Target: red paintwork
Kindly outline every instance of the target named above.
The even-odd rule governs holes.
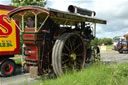
[[[23,35],[24,39],[30,40],[34,40],[35,37],[34,34],[25,34]]]
[[[4,51],[0,52],[0,55],[13,55],[21,53],[20,52],[20,42],[19,29],[16,27],[15,26],[16,30],[16,49],[13,51]],[[18,24],[18,21],[15,22]]]
[[[21,53],[20,52],[20,41],[19,30],[15,25],[16,35],[16,49],[13,51],[4,51],[0,52],[0,56],[5,55],[13,55]],[[3,33],[0,29],[0,36],[2,37],[5,36],[3,37],[7,36],[6,37],[12,33],[12,27],[3,20],[4,19],[6,19],[9,23],[10,21],[11,20],[7,19],[6,15],[1,15],[0,17],[0,21],[2,25],[0,25],[0,26],[4,26],[6,31],[7,30],[9,31],[7,33]],[[0,5],[0,10],[5,10],[10,11],[15,8],[17,7],[8,6],[2,5]],[[19,24],[17,20],[16,22],[18,24]],[[3,19],[3,17],[4,17],[4,18]]]
[[[32,55],[30,56],[28,56],[27,59],[32,59],[37,60],[38,59],[37,55],[38,57],[38,52],[37,54],[38,50],[37,47],[34,45],[28,45],[26,46],[32,50],[28,50],[27,53],[28,54]]]
[[[7,15],[0,15],[0,26],[2,29],[0,29],[0,37],[8,37],[12,32],[12,28],[10,24],[8,24],[12,21],[9,19],[8,19]],[[1,30],[3,29],[7,31],[5,32],[4,32]],[[5,18],[8,22],[8,23],[4,20]]]
[[[5,10],[9,10],[9,11],[15,8],[16,8],[16,7],[3,5],[0,5],[0,9]]]
[[[5,68],[3,69],[5,69],[5,73],[8,74],[12,73],[13,69],[14,69],[12,65],[10,64],[6,64]]]
[[[35,30],[35,28],[25,28],[24,31],[27,32],[34,32]]]
[[[24,9],[24,11],[29,9],[29,10],[33,9],[32,10],[36,9],[35,10],[43,11],[44,12],[48,12],[46,13],[50,14],[49,11],[48,9],[47,11],[47,9],[35,6],[25,6],[23,7],[22,7],[15,9],[8,13],[9,16],[11,16],[15,14],[16,13],[21,13],[21,9],[23,11]],[[37,13],[37,11],[34,12]]]

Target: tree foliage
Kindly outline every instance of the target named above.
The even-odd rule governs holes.
[[[103,44],[108,45],[112,45],[113,41],[112,43],[112,38],[98,38],[100,39],[96,38],[95,39],[91,41],[91,45],[99,45]]]
[[[126,36],[127,41],[128,40],[128,36]]]
[[[100,39],[96,38],[95,39],[91,41],[91,45],[94,46],[95,45],[99,45],[99,40]]]
[[[44,0],[11,0],[12,4],[10,5],[17,7],[29,5],[33,5],[40,6],[44,7],[46,5],[46,1]]]

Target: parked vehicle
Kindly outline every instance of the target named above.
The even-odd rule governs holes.
[[[117,49],[119,53],[124,53],[122,52],[127,51],[128,53],[128,40],[126,41],[124,41],[118,42],[117,47]]]
[[[9,19],[7,15],[9,11],[15,8],[15,7],[10,6],[0,5],[0,71],[2,76],[10,76],[14,74],[16,69],[16,65],[14,61],[11,59],[9,58],[15,57],[13,56],[20,53],[19,47],[20,49],[20,42],[19,35],[19,31],[16,26],[15,23],[17,23],[17,24],[19,23],[13,20]]]
[[[33,66],[38,67],[38,70],[39,74],[51,73],[55,73],[58,77],[64,73],[68,70],[72,70],[74,69],[79,70],[83,68],[87,60],[91,59],[90,57],[92,49],[91,50],[90,41],[95,38],[96,30],[96,23],[102,24],[106,24],[106,20],[97,19],[92,17],[95,15],[95,12],[90,10],[84,9],[71,5],[70,4],[69,8],[69,12],[60,11],[55,9],[50,9],[52,8],[46,9],[41,7],[35,6],[26,6],[18,8],[15,9],[8,13],[9,17],[14,19],[20,21],[22,28],[18,27],[23,34],[24,46],[24,67],[27,71],[30,71],[30,67]],[[29,18],[31,20],[30,24],[32,25],[28,25],[29,19],[28,21]]]
[[[121,36],[117,36],[113,38],[113,42],[114,50],[116,50],[117,52],[118,48],[118,43],[122,41],[126,41],[126,37]]]
[[[124,39],[122,39],[122,40],[118,42],[117,47],[117,49],[119,53],[121,53],[125,52],[123,51],[128,52],[128,37],[127,39],[128,35],[128,34],[126,34],[124,35]]]

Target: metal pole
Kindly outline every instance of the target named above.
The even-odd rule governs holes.
[[[96,23],[94,23],[94,35],[96,38]]]
[[[24,56],[25,52],[25,49],[26,45],[24,43],[22,46],[22,59],[21,57],[22,65],[22,73],[24,69],[23,70],[24,67],[23,66],[25,62],[25,54]]]

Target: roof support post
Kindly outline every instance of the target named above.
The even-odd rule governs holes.
[[[42,23],[38,30],[39,31],[45,23],[49,16],[48,14],[47,16]]]
[[[37,32],[37,14],[35,14],[35,32]]]
[[[94,35],[96,38],[96,23],[94,23]]]
[[[24,15],[22,15],[22,32],[24,32]]]

